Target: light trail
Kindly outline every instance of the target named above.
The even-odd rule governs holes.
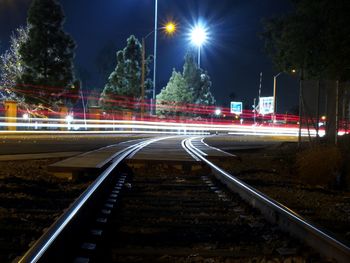
[[[119,108],[133,112],[136,119],[140,119],[141,114],[139,110],[142,106],[147,109],[154,109],[166,111],[174,115],[174,118],[179,115],[183,115],[183,112],[189,112],[193,115],[197,115],[209,119],[214,117],[216,120],[215,114],[216,106],[210,105],[204,105],[185,103],[175,103],[171,101],[163,101],[159,104],[152,104],[150,100],[144,100],[143,103],[138,99],[132,97],[109,94],[107,99],[103,99],[104,103],[106,103],[112,108]],[[62,94],[62,87],[38,85],[19,84],[15,87],[7,87],[13,89],[15,93],[31,97],[41,97],[43,89],[46,95],[48,96],[60,94],[62,98],[78,101],[81,99],[78,91],[67,88]],[[245,119],[254,119],[254,114],[249,110],[244,110],[241,115],[236,115],[231,113],[229,107],[220,107],[222,112],[220,118],[222,122],[228,121],[229,118],[237,120],[242,118]],[[298,116],[294,116],[289,114],[276,114],[276,121],[289,122],[298,122]],[[100,94],[95,92],[91,92],[83,91],[84,98],[99,103],[100,99]],[[32,111],[33,115],[38,114],[49,117],[55,117],[55,115],[59,115],[59,112],[43,110],[42,108],[38,110]],[[121,117],[120,114],[113,112],[104,112],[106,118],[116,119]],[[271,121],[271,115],[262,115],[258,114],[256,117],[262,121]],[[95,118],[94,113],[86,113],[87,118]],[[75,112],[75,116],[83,116],[83,112]],[[20,108],[17,110],[21,113],[28,112]],[[2,110],[0,105],[0,112]]]
[[[244,110],[242,114],[238,115],[231,113],[229,107],[220,107],[220,112],[215,112],[217,106],[177,103],[170,101],[162,101],[156,105],[149,100],[140,101],[139,99],[125,96],[110,95],[104,101],[113,110],[107,111],[98,110],[94,112],[69,111],[60,109],[52,110],[38,108],[32,111],[23,109],[23,105],[18,104],[17,114],[23,116],[23,118],[0,117],[0,132],[4,133],[9,127],[14,127],[22,132],[26,131],[37,132],[43,129],[47,129],[46,133],[51,132],[73,132],[82,130],[86,132],[103,133],[128,133],[132,132],[182,134],[190,134],[224,133],[240,135],[247,135],[298,136],[299,116],[287,114],[276,114],[276,122],[272,122],[272,115],[255,114],[250,110]],[[62,87],[54,87],[22,84],[14,87],[14,91],[20,94],[36,97],[41,95],[43,89],[47,95],[61,93]],[[149,115],[141,116],[141,105],[148,113],[154,109],[167,112],[168,116],[161,116]],[[63,98],[79,100],[81,96],[68,88],[62,95]],[[98,102],[101,94],[94,92],[85,92],[84,98]],[[302,136],[316,137],[316,130],[303,128],[301,132]],[[348,134],[347,122],[343,120],[340,125],[339,135]],[[319,120],[313,119],[310,123],[319,123],[324,126],[326,118]],[[132,114],[131,120],[123,120],[125,111]],[[5,108],[0,106],[0,115],[6,115]],[[322,126],[319,133],[323,137],[325,132]],[[302,119],[304,127],[309,120]]]
[[[20,130],[12,131],[0,131],[0,133],[88,133],[146,133],[169,134],[202,134],[225,133],[235,135],[247,135],[270,136],[285,136],[298,137],[298,127],[294,126],[288,127],[282,127],[276,126],[272,127],[264,126],[258,126],[250,124],[241,125],[237,124],[217,124],[185,123],[153,121],[121,120],[106,120],[90,119],[86,120],[86,125],[84,119],[71,119],[68,123],[66,119],[54,118],[49,118],[45,119],[39,118],[32,118],[28,120],[21,118],[8,118],[0,117],[0,128],[15,127]],[[307,129],[302,129],[302,136],[307,136],[316,137],[316,130],[312,129],[308,131]],[[320,130],[320,136],[324,136],[324,130]],[[344,131],[339,131],[340,135],[344,134]]]

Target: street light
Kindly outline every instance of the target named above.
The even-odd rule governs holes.
[[[28,120],[29,118],[29,114],[28,113],[24,113],[22,116],[22,117],[24,120]]]
[[[273,122],[277,121],[276,120],[277,104],[277,100],[276,102],[277,98],[276,94],[277,84],[277,77],[281,75],[281,74],[285,72],[282,72],[284,71],[280,72],[276,75],[274,76],[273,89]],[[296,73],[296,69],[292,69],[291,72],[291,73],[295,74]]]
[[[71,128],[71,123],[72,123],[74,119],[72,115],[70,114],[69,114],[65,117],[65,121],[67,122],[67,130],[70,130]]]
[[[70,124],[74,119],[72,115],[70,114],[66,116],[65,119],[68,124]]]
[[[192,28],[191,35],[191,40],[192,44],[198,47],[198,67],[200,67],[201,48],[203,44],[207,41],[208,37],[207,29],[205,28],[201,25],[196,25],[196,26]]]
[[[142,63],[141,68],[142,72],[141,79],[141,119],[143,119],[144,111],[144,101],[145,91],[144,87],[145,81],[145,70],[146,72],[145,65],[145,39],[147,39],[150,35],[154,33],[156,37],[157,31],[161,29],[164,30],[165,33],[170,36],[174,34],[175,33],[177,28],[176,23],[170,21],[160,28],[156,28],[152,31],[142,38]],[[154,104],[155,100],[155,88],[156,68],[156,43],[155,41],[155,46],[153,58],[154,69],[153,76],[153,100],[151,104]]]
[[[30,122],[30,115],[28,113],[24,113],[22,116],[23,120],[28,123]],[[28,129],[29,129],[29,126],[25,127]]]
[[[153,90],[152,103],[150,104],[154,104],[155,102],[155,98],[156,80],[156,67],[157,49],[157,39],[158,21],[158,0],[155,0],[155,8],[154,27],[154,43],[153,62],[153,67],[154,65],[153,72]],[[154,107],[150,109],[152,110],[153,109]]]
[[[163,27],[166,34],[169,35],[173,35],[176,31],[177,27],[175,23],[170,21],[166,23],[164,27]]]
[[[279,72],[278,74],[274,76],[273,89],[273,122],[277,121],[276,120],[276,112],[277,108],[276,97],[277,79],[278,75],[279,76],[284,72]]]

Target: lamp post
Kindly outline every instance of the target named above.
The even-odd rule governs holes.
[[[141,79],[141,118],[143,121],[144,115],[144,104],[145,90],[144,85],[145,87],[145,38],[142,38],[142,63],[141,74],[142,72]]]
[[[200,67],[201,55],[201,49],[202,45],[206,42],[208,37],[207,34],[207,30],[202,26],[198,25],[194,27],[191,32],[191,40],[192,44],[198,47],[198,67]]]
[[[86,115],[86,107],[84,97],[82,84],[80,87],[81,101],[82,99],[83,112],[84,122],[85,130],[87,130],[87,126]]]
[[[155,98],[156,80],[156,67],[157,49],[157,39],[158,21],[158,0],[155,0],[155,8],[154,27],[154,46],[153,59],[154,57],[153,64],[153,95],[152,97],[151,108],[152,106],[151,110],[153,113],[154,107],[152,107],[155,103]]]
[[[273,87],[273,122],[277,121],[276,120],[277,104],[277,94],[276,96],[277,88],[277,77],[281,75],[281,74],[285,72],[282,72],[284,71],[280,72],[276,75],[274,76]],[[297,73],[296,72],[296,69],[292,69],[291,72],[293,74]]]
[[[277,81],[277,77],[279,76],[284,72],[279,72],[278,74],[274,76],[273,89],[273,123],[275,123],[276,119],[277,104],[276,99],[276,95]]]

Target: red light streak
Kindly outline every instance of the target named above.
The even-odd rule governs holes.
[[[217,106],[212,106],[192,104],[185,104],[169,102],[163,102],[163,104],[154,105],[150,103],[150,100],[145,99],[143,103],[138,99],[122,96],[110,96],[104,101],[112,107],[119,107],[132,112],[132,116],[128,119],[150,121],[167,123],[168,122],[193,124],[191,123],[201,124],[238,125],[248,127],[253,125],[261,127],[296,127],[299,120],[297,116],[289,114],[277,114],[276,119],[278,123],[272,123],[272,115],[264,115],[256,114],[257,123],[254,123],[254,113],[250,110],[244,110],[240,116],[230,113],[229,107],[220,107],[222,114],[219,116],[213,116]],[[15,91],[21,94],[34,96],[40,96],[45,89],[45,94],[52,93],[53,96],[57,96],[62,89],[60,87],[37,85],[23,85],[16,86]],[[121,120],[126,118],[120,110],[107,110],[99,115],[101,120]],[[85,100],[100,102],[100,95],[96,92],[91,92],[84,88],[83,96]],[[41,110],[34,111],[36,114],[53,118],[57,118],[62,117],[61,113],[57,111]],[[171,112],[173,116],[162,117],[149,115],[149,111],[154,108]],[[80,94],[74,94],[70,93],[70,87],[66,87],[66,93],[59,95],[64,99],[76,99],[79,103]],[[74,110],[74,118],[82,119],[84,115],[83,111],[76,106]],[[86,114],[86,119],[96,119],[96,114],[88,111]],[[142,104],[146,110],[146,113],[142,119],[140,109]],[[21,117],[27,110],[19,108],[18,113]],[[0,114],[4,115],[5,108],[0,107]],[[342,120],[339,127],[345,127],[346,123]],[[185,112],[193,116],[181,116]],[[243,118],[243,124],[239,121]],[[314,123],[318,123],[316,119]]]

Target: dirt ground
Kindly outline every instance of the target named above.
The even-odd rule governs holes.
[[[47,166],[52,163],[56,162],[60,159],[49,159],[45,160],[36,160],[20,161],[0,162],[0,262],[11,262],[18,256],[22,255],[28,249],[30,244],[41,236],[45,228],[49,227],[62,212],[65,208],[87,188],[87,183],[68,182],[52,177],[47,170]]]
[[[238,157],[219,161],[215,161],[224,169],[255,188],[296,212],[305,218],[327,230],[332,232],[339,238],[348,242],[350,241],[350,192],[348,186],[341,189],[336,189],[322,185],[306,184],[298,174],[296,163],[296,154],[298,151],[296,143],[281,143],[259,150],[231,151]]]
[[[52,177],[47,170],[48,165],[60,159],[44,159],[38,160],[0,162],[0,262],[11,262],[17,257],[23,254],[36,239],[41,236],[43,230],[52,224],[65,208],[86,189],[88,182],[71,182]],[[303,183],[296,171],[295,162],[296,146],[292,143],[283,143],[281,144],[273,144],[266,148],[258,150],[232,151],[238,157],[218,161],[219,165],[257,189],[300,214],[315,223],[333,232],[339,237],[350,242],[350,191],[332,189],[325,187]]]

